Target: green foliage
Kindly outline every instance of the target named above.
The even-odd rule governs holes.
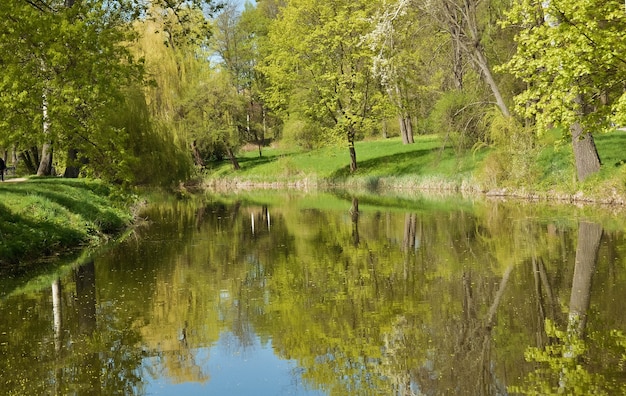
[[[4,100],[0,104],[3,115],[2,128],[11,132],[3,135],[0,144],[6,147],[15,146],[20,150],[39,145],[42,140],[52,141],[56,150],[62,152],[68,149],[78,149],[88,168],[95,172],[113,162],[122,161],[123,153],[117,147],[124,147],[126,142],[118,130],[107,128],[106,117],[110,108],[118,105],[123,99],[123,88],[140,79],[141,67],[131,59],[126,43],[134,38],[123,10],[106,8],[101,1],[77,2],[71,7],[53,6],[41,10],[24,2],[10,2],[0,7],[3,22],[9,33],[0,47],[0,54],[8,71],[4,79]]]
[[[625,52],[623,32],[626,26],[626,16],[623,2],[598,0],[555,0],[547,2],[534,0],[530,1],[516,1],[508,14],[507,24],[522,28],[516,36],[517,52],[504,68],[528,84],[527,89],[516,98],[517,108],[520,114],[529,119],[536,120],[538,129],[543,132],[555,126],[564,126],[567,130],[574,122],[580,122],[591,131],[604,130],[613,123],[622,124],[624,117],[622,84],[626,81],[626,63],[620,54]]]
[[[284,123],[282,135],[281,144],[288,146],[300,147],[307,150],[313,149],[321,147],[324,143],[320,126],[318,124],[305,119],[294,119],[290,118]]]
[[[448,139],[459,153],[470,148],[478,143],[484,142],[488,142],[487,128],[484,123],[487,111],[485,107],[482,103],[476,102],[474,97],[465,92],[455,91],[451,91],[444,94],[435,104],[429,117],[430,121],[429,124],[434,132],[446,136],[444,144],[448,143]]]
[[[536,136],[531,128],[522,126],[512,117],[505,117],[498,111],[493,111],[485,117],[489,125],[488,140],[494,148],[486,158],[482,168],[477,176],[489,189],[512,183],[520,186],[529,187],[537,182],[537,173],[540,169],[537,165],[537,157],[539,153]]]
[[[138,88],[134,90],[129,90],[126,96],[126,100],[122,106],[112,109],[108,119],[112,127],[123,133],[126,139],[126,143],[122,148],[124,156],[119,162],[113,162],[94,175],[107,180],[127,183],[134,185],[150,185],[166,187],[174,186],[190,177],[192,168],[191,158],[186,148],[176,141],[176,136],[167,126],[159,123],[151,116],[142,91]]]
[[[356,135],[368,127],[364,126],[370,114],[374,86],[371,70],[372,52],[361,40],[369,25],[367,19],[372,13],[373,5],[357,2],[345,2],[304,1],[296,0],[288,3],[279,16],[270,26],[268,38],[269,53],[260,69],[268,78],[271,84],[264,97],[268,104],[278,111],[287,111],[295,106],[299,110],[296,118],[305,118],[322,126],[322,130],[332,138],[339,136],[353,142]]]

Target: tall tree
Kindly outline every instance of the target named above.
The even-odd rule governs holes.
[[[477,72],[489,87],[496,103],[502,114],[506,117],[510,117],[510,111],[494,74],[484,46],[484,28],[479,17],[481,8],[491,8],[490,0],[430,0],[418,5],[437,22],[442,30],[449,34],[454,52],[453,65],[455,84],[460,89],[463,85],[462,59],[464,55],[470,59]]]
[[[294,0],[289,2],[270,27],[269,38],[270,53],[262,70],[268,77],[272,85],[265,98],[276,107],[286,109],[296,101],[303,117],[321,126],[327,139],[340,138],[347,140],[350,157],[350,169],[353,173],[357,168],[356,150],[354,144],[358,134],[365,129],[371,112],[375,85],[372,75],[372,52],[362,38],[370,26],[368,18],[372,15],[375,4],[364,2],[339,1],[329,2],[318,0],[312,1]]]
[[[384,88],[390,100],[396,109],[399,122],[401,136],[404,144],[414,143],[413,130],[413,125],[408,106],[405,86],[401,83],[407,80],[400,57],[401,52],[398,47],[398,36],[396,32],[396,26],[400,18],[406,15],[410,0],[401,0],[390,5],[382,5],[375,19],[376,24],[374,30],[367,35],[373,49],[376,53],[373,66],[374,74],[379,77]]]
[[[626,15],[623,2],[615,0],[581,0],[521,1],[517,0],[508,15],[508,24],[523,28],[517,35],[518,51],[505,68],[528,84],[528,89],[516,98],[517,110],[528,119],[535,120],[539,133],[559,125],[569,132],[572,143],[578,179],[581,181],[599,170],[601,163],[593,138],[593,133],[603,131],[614,124],[623,125],[626,121],[626,96],[623,89],[626,80],[626,44],[622,35],[626,27]]]

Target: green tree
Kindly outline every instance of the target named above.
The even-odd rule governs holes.
[[[207,13],[215,9],[211,1],[156,1],[146,4],[125,0],[105,1],[39,0],[4,2],[0,7],[3,40],[0,44],[0,58],[6,71],[1,82],[3,95],[0,101],[0,111],[3,115],[0,127],[6,131],[1,137],[0,146],[13,147],[22,152],[29,169],[43,175],[51,173],[53,163],[58,169],[65,164],[67,176],[78,176],[78,165],[87,174],[119,181],[131,181],[133,172],[128,166],[143,161],[136,157],[137,152],[128,149],[137,138],[112,110],[129,109],[134,99],[132,91],[143,83],[142,63],[130,53],[130,44],[137,38],[132,22],[156,20],[164,14],[173,16],[163,30],[168,36],[167,44],[198,43],[208,34]],[[196,29],[199,20],[203,24],[201,29]],[[155,11],[161,2],[161,12]],[[38,148],[44,143],[41,155]]]
[[[270,27],[268,48],[270,52],[261,69],[268,77],[272,87],[266,92],[266,99],[274,108],[289,111],[295,110],[302,119],[319,127],[327,140],[341,138],[347,140],[350,156],[350,171],[358,169],[354,145],[357,135],[367,129],[373,103],[375,83],[372,73],[372,50],[364,43],[363,36],[370,28],[369,18],[376,4],[362,2],[338,1],[332,2],[295,0],[288,3]]]
[[[421,88],[425,91],[425,78],[418,80],[420,76],[429,75],[418,71],[419,65],[422,61],[419,43],[426,37],[420,36],[420,40],[415,39],[423,29],[420,20],[416,20],[415,15],[410,13],[409,0],[401,0],[390,4],[382,4],[379,10],[373,19],[375,23],[373,30],[366,36],[375,55],[373,59],[373,69],[395,110],[399,123],[401,136],[404,144],[414,143],[411,101],[414,92]]]
[[[601,132],[615,124],[622,125],[626,120],[626,98],[623,88],[626,78],[626,60],[622,55],[626,49],[623,37],[626,21],[624,3],[616,0],[568,1],[557,0],[545,1],[532,0],[528,1],[516,1],[508,14],[507,25],[521,28],[516,37],[518,51],[505,68],[527,84],[527,89],[516,98],[517,110],[528,119],[535,120],[539,134],[553,127],[562,127],[570,133],[578,178],[580,182],[600,169],[600,161],[593,138],[593,133]]]
[[[0,49],[0,55],[9,72],[3,80],[4,99],[0,105],[8,116],[3,118],[3,128],[14,132],[5,135],[3,141],[5,146],[16,144],[22,147],[31,147],[45,141],[38,174],[50,174],[52,166],[52,152],[71,148],[79,150],[84,158],[89,158],[89,167],[96,173],[106,173],[120,151],[116,148],[124,144],[124,136],[106,127],[102,120],[108,109],[122,99],[122,88],[140,77],[140,70],[131,60],[124,44],[132,39],[124,9],[109,9],[100,1],[88,2],[9,2],[0,8],[6,33]]]

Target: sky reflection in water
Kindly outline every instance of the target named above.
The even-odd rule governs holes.
[[[174,384],[168,377],[153,378],[148,374],[143,377],[145,384],[145,394],[164,396],[199,395],[325,395],[320,391],[306,389],[300,377],[298,367],[295,361],[281,359],[275,355],[270,342],[262,343],[258,337],[254,337],[252,345],[243,346],[232,333],[222,333],[218,342],[209,348],[200,348],[194,352],[197,363],[207,377],[206,382],[191,382]],[[154,358],[146,358],[143,362],[144,370],[150,373],[159,372],[159,367]]]

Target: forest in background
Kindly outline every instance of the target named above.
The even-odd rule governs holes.
[[[592,136],[626,125],[625,4],[618,0],[577,0],[394,0],[261,0],[244,3],[203,0],[10,0],[0,4],[0,60],[4,69],[0,83],[0,145],[9,166],[16,163],[20,174],[89,176],[127,185],[171,185],[198,175],[210,162],[229,160],[235,170],[239,167],[237,155],[242,146],[254,144],[260,156],[270,142],[307,150],[330,144],[347,145],[350,171],[358,169],[355,141],[401,135],[404,144],[413,144],[415,135],[439,134],[443,143],[461,153],[489,146],[491,161],[504,176],[524,179],[541,136],[557,128],[572,147],[577,178],[583,180],[600,169],[601,162]]]

